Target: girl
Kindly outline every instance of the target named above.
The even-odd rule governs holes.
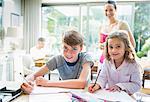
[[[118,91],[123,90],[127,92],[128,94],[132,94],[139,90],[141,87],[141,80],[140,73],[139,68],[140,70],[140,66],[135,60],[134,55],[129,42],[127,33],[124,31],[123,31],[119,30],[121,31],[112,32],[108,37],[106,41],[106,50],[105,55],[106,53],[106,59],[102,65],[101,71],[98,77],[97,83],[93,85],[94,84],[90,84],[88,88],[88,91],[92,93],[99,89],[107,88],[108,90],[113,91]]]

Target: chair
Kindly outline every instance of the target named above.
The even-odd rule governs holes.
[[[143,79],[142,80],[143,82],[142,85],[144,89],[145,80],[150,80],[150,68],[144,68]]]
[[[22,56],[23,70],[25,76],[26,76],[33,73],[34,72],[31,68],[36,65],[34,63],[34,62],[31,56],[29,55],[31,54],[26,54]]]
[[[33,73],[34,72],[40,69],[41,66],[36,66],[34,60],[33,60],[31,55],[30,54],[26,54],[22,56],[23,68],[24,76],[26,76]],[[48,74],[48,78],[50,81],[50,75],[51,77],[50,73],[51,75],[50,71]],[[44,77],[44,76],[43,75],[43,77]]]
[[[150,80],[150,58],[148,57],[143,57],[139,60],[138,61],[141,66],[143,70],[143,71],[142,75],[143,73],[142,81],[142,85],[144,89],[145,81],[146,80]]]

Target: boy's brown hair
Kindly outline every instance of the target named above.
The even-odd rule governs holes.
[[[81,34],[74,30],[70,30],[68,31],[64,33],[63,32],[62,42],[68,44],[66,45],[73,46],[80,45],[82,48],[83,44],[83,36]]]
[[[134,62],[135,60],[135,58],[132,47],[131,46],[131,42],[130,44],[129,38],[127,32],[120,30],[118,31],[113,32],[107,37],[106,44],[105,55],[107,60],[111,60],[110,55],[108,53],[108,40],[111,39],[116,38],[123,42],[125,46],[125,50],[124,59],[130,63]]]

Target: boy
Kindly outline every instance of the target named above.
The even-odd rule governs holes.
[[[90,56],[88,54],[81,52],[83,47],[83,39],[81,35],[77,32],[73,30],[72,30],[65,33],[64,34],[62,38],[63,48],[63,54],[54,57],[47,62],[46,65],[42,66],[41,70],[40,70],[34,74],[29,77],[28,80],[35,80],[36,85],[44,86],[49,87],[55,87],[74,88],[83,88],[85,87],[87,82],[90,77],[91,68],[93,65],[93,63]],[[45,79],[42,77],[40,76],[42,76],[50,70],[54,70],[57,69],[62,80],[60,81],[53,82]],[[33,87],[30,85],[26,83],[25,83],[21,85],[22,89],[29,93],[32,91]]]
[[[39,38],[38,39],[36,46],[32,47],[30,50],[30,55],[32,56],[33,60],[37,60],[44,59],[45,58],[47,54],[46,53],[46,49],[44,48],[45,44],[45,39],[41,37]]]

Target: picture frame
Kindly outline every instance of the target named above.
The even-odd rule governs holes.
[[[18,27],[19,25],[19,14],[13,13],[11,13],[11,26],[15,26]]]

